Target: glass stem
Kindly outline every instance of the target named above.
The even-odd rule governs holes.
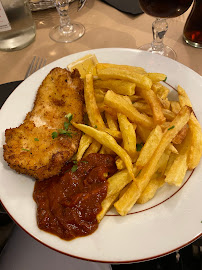
[[[153,36],[152,49],[155,53],[155,51],[161,54],[163,54],[164,48],[163,39],[168,29],[168,24],[166,20],[167,19],[162,18],[158,18],[153,22],[152,26]]]
[[[55,0],[56,6],[56,8],[59,14],[60,18],[60,30],[64,33],[69,33],[73,31],[73,25],[71,23],[69,15],[69,0]]]

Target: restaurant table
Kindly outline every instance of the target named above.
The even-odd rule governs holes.
[[[84,36],[78,40],[72,43],[59,43],[55,42],[49,38],[49,32],[52,27],[60,22],[58,14],[54,8],[42,11],[33,12],[33,16],[36,24],[36,39],[31,45],[19,51],[7,52],[0,51],[0,84],[24,79],[26,71],[34,55],[46,58],[48,64],[62,57],[75,53],[91,49],[115,47],[132,48],[136,49],[142,45],[152,41],[152,23],[155,18],[145,14],[133,15],[118,10],[104,2],[97,0],[87,0],[85,6],[77,13],[77,2],[70,4],[70,13],[71,19],[82,23],[85,27],[86,31]],[[187,66],[202,75],[202,50],[186,44],[183,40],[183,30],[186,19],[190,11],[190,9],[185,13],[177,18],[168,19],[169,28],[165,38],[165,43],[174,49],[177,54],[177,61]]]
[[[154,18],[145,14],[134,15],[122,12],[102,1],[96,0],[87,0],[85,6],[77,13],[77,2],[72,3],[70,7],[70,14],[72,21],[77,21],[81,23],[85,26],[86,31],[84,36],[78,40],[72,43],[59,43],[55,42],[49,38],[50,29],[54,26],[59,23],[59,18],[58,14],[54,8],[35,12],[33,12],[33,16],[36,26],[36,38],[34,42],[27,47],[18,51],[6,52],[0,51],[0,84],[14,82],[14,85],[8,84],[0,88],[0,91],[5,91],[0,93],[0,98],[6,97],[5,92],[8,88],[8,95],[13,91],[13,85],[17,86],[24,77],[28,67],[34,55],[47,59],[47,64],[52,62],[62,57],[75,53],[91,49],[104,48],[131,48],[136,49],[142,45],[152,41],[152,24]],[[184,42],[182,37],[184,25],[190,10],[176,18],[168,19],[169,28],[164,41],[167,45],[173,48],[177,54],[177,61],[192,69],[202,76],[202,50],[192,47]],[[14,237],[11,241],[18,239],[16,235],[17,233],[26,238],[25,233],[16,229]],[[8,254],[14,253],[12,247],[11,250],[7,250]],[[9,255],[4,257],[12,260]],[[17,249],[21,247],[16,244]],[[15,266],[12,269],[18,270]],[[6,265],[10,268],[10,263]],[[9,241],[7,247],[9,247]],[[35,244],[36,246],[41,244]],[[150,266],[145,263],[145,265]]]

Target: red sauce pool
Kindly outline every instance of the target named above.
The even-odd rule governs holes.
[[[63,169],[61,175],[57,176],[41,181],[36,181],[33,197],[37,204],[37,218],[38,228],[56,235],[63,239],[68,240],[74,239],[74,238],[91,234],[97,229],[98,225],[96,217],[101,210],[101,204],[107,194],[107,178],[109,177],[116,172],[115,160],[111,155],[91,154],[77,164],[72,162],[67,164]],[[104,174],[109,174],[106,178]]]

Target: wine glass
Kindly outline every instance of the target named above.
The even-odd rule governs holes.
[[[166,33],[168,29],[168,24],[166,20],[166,18],[170,18],[179,16],[185,12],[191,5],[193,0],[139,0],[139,2],[140,6],[145,13],[152,16],[156,17],[156,20],[153,22],[152,27],[153,35],[153,39],[152,43],[143,45],[139,49],[166,56],[173,59],[176,59],[176,54],[174,50],[168,46],[163,44],[163,40]]]
[[[69,43],[74,41],[80,38],[84,35],[85,31],[85,29],[83,25],[77,22],[71,22],[69,15],[69,6],[70,0],[54,0],[56,8],[59,14],[60,18],[60,25],[53,27],[49,34],[50,38],[53,40],[57,42]]]

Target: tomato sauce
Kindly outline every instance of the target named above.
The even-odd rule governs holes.
[[[95,154],[91,154],[79,162],[70,162],[64,167],[60,175],[41,181],[36,181],[34,190],[33,197],[37,204],[37,219],[38,227],[43,230],[54,234],[65,240],[70,240],[77,237],[89,235],[97,229],[98,225],[96,217],[101,210],[101,204],[107,194],[107,178],[115,173],[116,169],[114,157],[110,155]]]

